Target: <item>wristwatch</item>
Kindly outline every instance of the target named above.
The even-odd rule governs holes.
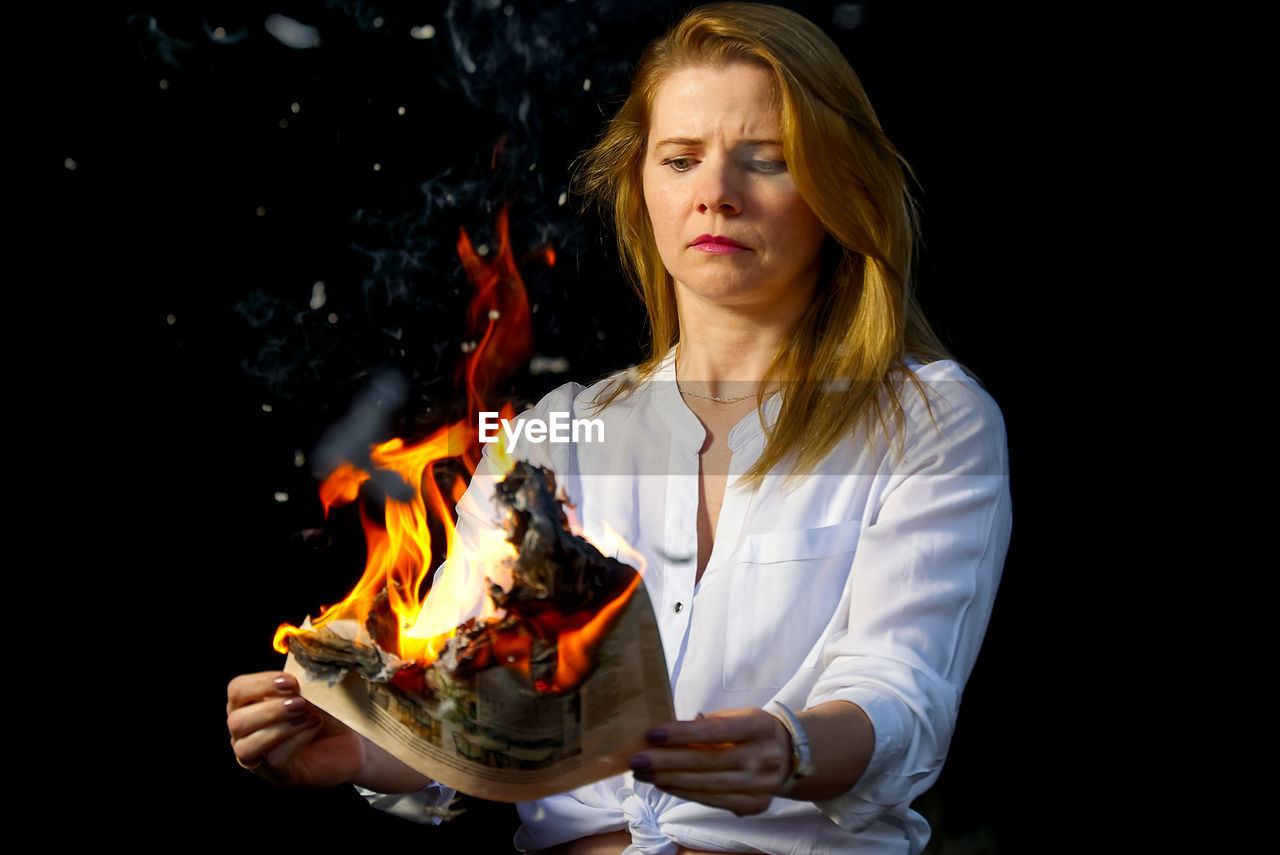
[[[775,699],[766,707],[766,711],[780,722],[789,733],[792,745],[792,762],[791,773],[776,794],[784,797],[798,781],[812,774],[814,770],[809,743],[803,727],[797,716],[786,706]]]

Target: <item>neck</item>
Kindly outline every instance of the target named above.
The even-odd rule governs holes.
[[[794,326],[796,318],[779,316],[764,318],[714,307],[692,300],[680,300],[679,305],[679,343],[676,355],[676,374],[684,388],[704,394],[730,396],[756,393],[762,383],[772,383],[784,379],[770,374],[773,361]]]

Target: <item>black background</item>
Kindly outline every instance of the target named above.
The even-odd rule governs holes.
[[[511,4],[335,2],[310,2],[104,4],[69,21],[50,68],[58,235],[50,283],[36,298],[71,343],[46,354],[46,393],[60,402],[50,440],[70,465],[57,507],[69,505],[78,525],[39,530],[59,559],[45,581],[72,598],[56,610],[93,631],[67,634],[63,661],[73,663],[92,713],[51,711],[53,779],[90,783],[93,824],[147,837],[174,823],[196,840],[321,845],[351,836],[444,851],[501,852],[514,826],[510,809],[467,799],[468,814],[442,829],[425,830],[369,810],[351,792],[279,792],[235,767],[224,725],[225,682],[239,672],[279,667],[269,643],[274,626],[343,595],[360,570],[364,551],[354,513],[323,520],[307,455],[378,365],[394,365],[413,382],[394,429],[415,436],[457,414],[452,368],[462,345],[467,285],[453,248],[460,227],[484,243],[504,203],[533,304],[536,351],[571,362],[567,375],[517,373],[507,391],[519,402],[569,379],[589,380],[640,356],[643,313],[617,272],[608,240],[592,215],[559,203],[573,162],[621,99],[638,52],[687,6],[666,0]],[[1064,200],[1077,190],[1061,125],[1071,87],[1056,60],[1067,39],[1064,22],[996,4],[786,2],[824,26],[851,58],[887,130],[920,177],[925,248],[918,274],[920,299],[946,342],[1003,406],[1011,440],[1015,533],[988,639],[967,691],[950,758],[937,787],[918,804],[935,825],[934,853],[1044,851],[1044,828],[1067,829],[1059,791],[1081,745],[1062,701],[1075,622],[1076,554],[1061,527],[1072,504],[1073,407],[1059,393],[1059,353],[1074,301],[1064,273]],[[262,24],[274,12],[318,28],[322,44],[302,51],[282,45]],[[550,244],[559,256],[551,269],[532,255]],[[315,282],[324,282],[325,306],[310,308]],[[431,24],[434,38],[411,38],[409,28]],[[463,70],[463,46],[478,68]]]

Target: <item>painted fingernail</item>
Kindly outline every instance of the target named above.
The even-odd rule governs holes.
[[[666,742],[668,738],[668,734],[665,730],[658,728],[647,731],[645,735],[646,741],[653,743],[659,743]]]
[[[652,783],[654,779],[654,773],[650,771],[634,772],[633,776],[636,780],[644,782]]]
[[[652,764],[650,758],[642,754],[632,756],[629,760],[629,767],[634,771],[642,771],[649,770]]]
[[[308,702],[303,698],[295,696],[287,699],[283,701],[282,705],[286,710],[300,712],[306,709]]]
[[[287,723],[290,727],[301,727],[308,726],[312,720],[310,716],[304,715],[301,715],[290,718]]]
[[[292,676],[286,675],[282,675],[272,680],[274,686],[278,691],[289,692],[296,690],[297,686],[296,680]]]

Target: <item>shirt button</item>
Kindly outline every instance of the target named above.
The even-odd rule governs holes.
[[[677,602],[674,606],[674,612],[678,614],[682,611],[684,605],[680,602]]]

